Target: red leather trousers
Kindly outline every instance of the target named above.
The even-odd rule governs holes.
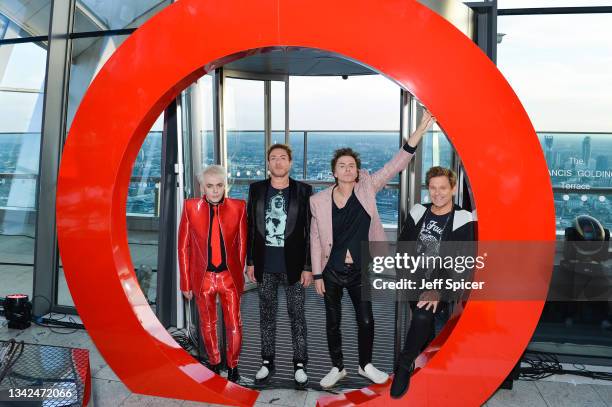
[[[241,349],[242,335],[242,325],[240,313],[240,297],[228,270],[217,273],[207,271],[204,275],[201,292],[196,301],[200,318],[200,331],[209,359],[209,363],[213,365],[219,364],[221,360],[218,346],[216,297],[220,296],[226,330],[227,348],[227,364],[230,369],[237,366]]]

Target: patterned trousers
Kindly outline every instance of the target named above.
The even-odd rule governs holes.
[[[275,357],[276,324],[278,304],[278,295],[277,293],[279,284],[284,286],[286,296],[287,308],[291,326],[293,353],[293,362],[306,364],[308,360],[307,345],[307,329],[305,317],[305,289],[299,281],[292,285],[288,286],[286,273],[263,273],[263,279],[258,285],[260,309],[261,347],[261,355],[263,360],[268,360],[273,361]]]

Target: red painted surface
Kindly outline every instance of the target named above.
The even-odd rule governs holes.
[[[76,373],[78,374],[80,380],[83,384],[83,393],[82,406],[88,406],[91,396],[91,372],[89,358],[89,351],[85,349],[73,348],[71,350],[71,357],[75,366]]]
[[[348,0],[299,2],[286,0],[235,1],[182,0],[165,9],[132,34],[103,67],[85,95],[73,123],[62,157],[57,199],[59,245],[69,288],[81,317],[98,349],[122,381],[134,392],[153,395],[236,405],[252,405],[258,393],[227,382],[208,371],[179,347],[155,317],[137,283],[127,243],[125,208],[131,167],[146,134],[165,106],[195,79],[216,66],[267,47],[282,46],[312,47],[335,52],[377,69],[418,97],[435,115],[462,158],[472,186],[479,219],[480,240],[554,240],[554,209],[550,182],[541,149],[532,126],[520,102],[500,73],[478,48],[443,19],[413,0],[394,1]],[[374,387],[347,394],[340,398],[320,400],[319,405],[480,405],[490,396],[512,368],[529,341],[541,312],[543,301],[470,301],[443,347],[414,375],[409,393],[400,401],[390,400],[386,387]],[[549,278],[551,272],[517,266],[516,279]],[[531,214],[529,228],[521,220],[525,213]]]

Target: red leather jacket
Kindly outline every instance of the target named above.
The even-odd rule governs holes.
[[[180,276],[180,291],[193,291],[194,296],[200,296],[201,286],[208,262],[208,242],[210,206],[203,196],[201,199],[193,198],[185,201],[179,228],[178,243],[178,257]],[[245,265],[247,238],[246,202],[242,200],[224,198],[223,202],[219,204],[219,213],[220,223],[225,249],[227,266],[239,294],[244,290],[244,278],[243,274]]]

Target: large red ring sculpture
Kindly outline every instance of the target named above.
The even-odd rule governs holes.
[[[59,244],[67,281],[77,309],[93,341],[116,374],[134,392],[153,395],[235,405],[253,405],[258,393],[227,382],[204,368],[178,346],[153,314],[136,280],[127,243],[126,222],[126,199],[132,164],[147,133],[160,113],[184,88],[211,69],[254,50],[276,46],[310,47],[327,50],[357,60],[388,76],[416,96],[435,114],[460,154],[471,181],[479,218],[479,239],[554,241],[554,209],[549,178],[536,134],[520,102],[498,70],[472,42],[443,19],[414,0],[372,2],[368,0],[307,1],[274,0],[246,1],[181,0],[163,10],[131,35],[99,72],[80,105],[63,152],[57,195],[57,217]],[[413,378],[410,391],[402,401],[390,400],[386,387],[374,387],[318,402],[329,405],[408,403],[412,405],[481,405],[507,376],[528,343],[541,313],[543,301],[470,301],[443,347]],[[526,230],[511,214],[537,213]],[[529,279],[530,270],[517,274],[517,278]]]

